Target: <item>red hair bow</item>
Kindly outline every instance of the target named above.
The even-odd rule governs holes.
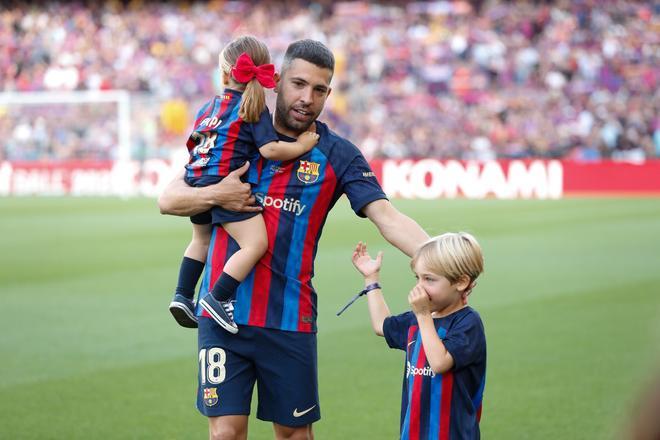
[[[238,58],[235,65],[231,68],[231,75],[240,83],[246,83],[255,78],[264,88],[274,88],[276,84],[274,77],[275,70],[273,64],[267,64],[256,66],[250,56],[244,52]]]

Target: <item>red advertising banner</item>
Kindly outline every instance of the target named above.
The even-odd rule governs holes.
[[[119,196],[123,197],[140,196],[157,196],[161,190],[183,166],[173,167],[171,161],[159,159],[151,159],[141,163],[136,161],[77,161],[55,162],[0,162],[0,196],[5,195],[27,196],[32,195],[55,196],[63,195],[80,196]]]
[[[488,197],[505,199],[522,198],[554,199],[572,195],[609,196],[660,196],[660,160],[649,160],[638,164],[607,161],[588,163],[552,160],[515,160],[480,162],[427,159],[403,159],[399,160],[373,160],[370,165],[389,197],[429,199],[462,197],[479,199]],[[131,161],[123,162],[0,162],[0,195],[24,195],[123,196],[157,196],[160,191],[180,169],[181,165],[174,166],[171,160],[151,159],[144,162]]]
[[[638,164],[607,161],[591,163],[569,162],[561,162],[564,169],[564,193],[568,195],[623,195],[638,196],[649,195],[660,196],[660,160],[648,160]]]
[[[491,197],[507,199],[514,198],[555,198],[584,195],[597,196],[660,196],[660,160],[648,160],[639,164],[613,161],[581,162],[550,160],[506,160],[483,162],[425,159],[415,160],[404,159],[400,160],[376,160],[371,163],[374,170],[387,194],[392,197],[432,199],[441,197],[450,198],[456,197],[477,198]]]

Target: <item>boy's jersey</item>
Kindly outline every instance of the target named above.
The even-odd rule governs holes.
[[[197,113],[193,131],[186,144],[190,157],[189,162],[186,166],[186,182],[193,182],[201,181],[208,184],[217,182],[234,170],[241,167],[248,160],[254,165],[258,162],[259,153],[258,149],[269,142],[278,141],[278,136],[273,126],[271,116],[267,108],[262,112],[258,121],[253,123],[246,122],[238,115],[241,101],[242,93],[231,89],[226,89],[224,93],[216,96],[204,105]],[[257,167],[252,167],[246,176],[245,180],[251,183],[256,183],[258,179]]]
[[[317,296],[312,284],[314,273],[313,264],[322,230],[329,212],[342,194],[346,194],[354,211],[364,218],[361,210],[369,203],[386,197],[367,161],[354,145],[330,131],[326,125],[317,121],[316,129],[320,137],[316,146],[309,152],[297,159],[284,162],[261,159],[261,177],[253,192],[264,209],[263,215],[268,235],[268,250],[245,280],[239,286],[236,296],[234,319],[239,324],[291,331],[316,332]],[[237,249],[237,245],[222,228],[215,227],[211,239],[205,272],[200,289],[200,295],[204,295],[217,279],[227,258]]]
[[[384,335],[389,346],[406,351],[406,358],[402,394],[400,433],[402,440],[435,439],[480,439],[479,421],[481,414],[482,399],[485,383],[486,359],[486,344],[483,324],[477,312],[468,306],[445,317],[434,319],[434,323],[442,342],[453,358],[455,365],[451,370],[443,374],[437,374],[433,372],[427,360],[415,315],[411,312],[389,317],[384,321],[383,328]]]

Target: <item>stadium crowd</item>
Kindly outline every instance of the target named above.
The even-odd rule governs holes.
[[[174,148],[182,148],[194,108],[218,91],[217,55],[224,44],[237,35],[249,33],[265,39],[278,66],[288,42],[304,37],[324,40],[336,55],[337,65],[331,98],[323,117],[338,132],[357,144],[367,157],[428,157],[469,159],[555,157],[594,160],[606,157],[634,160],[660,156],[660,25],[658,4],[620,0],[605,1],[507,2],[279,2],[262,0],[256,2],[164,3],[160,2],[12,3],[0,5],[0,90],[14,91],[126,89],[136,97],[133,108],[133,148],[140,156],[165,156]],[[1,159],[111,157],[109,144],[116,140],[116,131],[91,111],[79,110],[69,117],[73,130],[63,132],[63,115],[41,114],[24,106],[0,106]]]

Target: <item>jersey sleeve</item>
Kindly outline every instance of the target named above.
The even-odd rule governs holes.
[[[351,207],[358,216],[362,217],[366,217],[362,210],[366,205],[374,201],[387,198],[366,159],[359,152],[352,160],[343,174],[340,181],[344,192],[350,201]]]
[[[411,320],[411,313],[408,312],[400,315],[387,317],[383,324],[383,332],[387,343],[390,348],[405,350],[407,346],[407,338]]]
[[[485,334],[482,323],[477,313],[472,312],[467,314],[459,320],[448,330],[445,338],[442,342],[450,354],[451,354],[455,364],[454,369],[459,369],[472,364],[485,360],[486,352]]]
[[[274,142],[280,140],[273,125],[272,118],[267,108],[261,113],[259,120],[256,122],[249,124],[254,143],[257,149],[271,142]]]

